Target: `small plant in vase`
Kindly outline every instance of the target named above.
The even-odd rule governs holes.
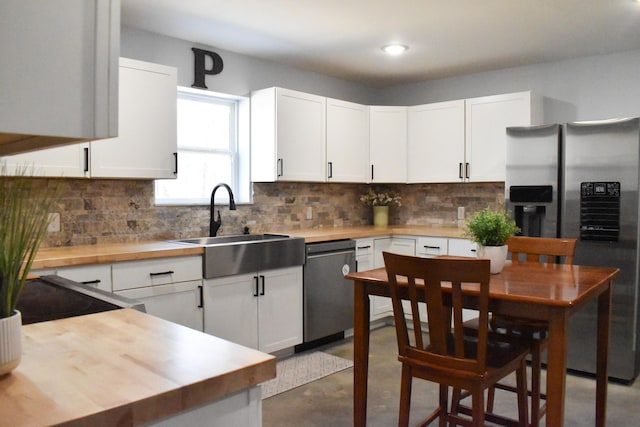
[[[478,251],[477,253],[479,258],[487,258],[491,260],[491,273],[495,274],[499,273],[502,269],[506,260],[508,249],[506,242],[509,238],[520,230],[513,219],[503,210],[492,210],[488,207],[474,214],[467,222],[465,229],[465,235],[478,244]]]
[[[398,192],[376,192],[369,188],[369,191],[360,197],[360,201],[373,208],[373,222],[374,226],[388,226],[389,211],[389,207],[394,206],[398,207],[402,206],[402,199]]]
[[[9,373],[19,364],[21,357],[21,314],[16,308],[19,297],[38,248],[47,230],[49,222],[49,213],[53,211],[53,205],[57,191],[51,187],[45,188],[41,184],[46,182],[26,175],[26,168],[19,169],[15,177],[7,177],[7,167],[3,165],[0,176],[0,350],[0,376]]]

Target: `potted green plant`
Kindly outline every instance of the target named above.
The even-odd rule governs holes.
[[[502,269],[506,260],[508,250],[506,242],[510,237],[520,230],[513,219],[503,210],[494,210],[487,208],[477,212],[467,221],[465,229],[465,235],[478,244],[478,250],[477,254],[479,258],[487,258],[491,260],[491,273],[495,274],[499,273]]]
[[[7,177],[7,166],[3,164],[0,176],[0,350],[0,376],[10,372],[20,363],[22,347],[21,313],[16,310],[17,303],[38,248],[47,230],[49,222],[49,214],[52,210],[56,192],[53,188],[42,188],[44,181],[28,176],[26,168],[19,168],[15,177]]]
[[[388,226],[389,211],[389,207],[393,206],[402,207],[402,199],[399,193],[395,192],[376,192],[372,189],[369,189],[367,193],[363,194],[360,198],[361,202],[373,208],[373,222],[374,226]]]

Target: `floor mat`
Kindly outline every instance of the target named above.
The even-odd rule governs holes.
[[[353,367],[353,361],[335,356],[319,351],[300,353],[300,354],[278,361],[276,367],[277,377],[262,384],[262,398],[264,399],[292,389],[348,368]]]

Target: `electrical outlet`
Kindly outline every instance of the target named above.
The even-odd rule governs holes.
[[[58,213],[49,213],[49,223],[47,231],[50,232],[59,232],[61,228],[60,223],[60,214]]]
[[[465,218],[465,207],[461,207],[463,206],[457,208],[457,219],[460,220],[464,220]]]
[[[307,207],[306,215],[306,219],[309,220],[313,219],[313,211],[311,206]]]

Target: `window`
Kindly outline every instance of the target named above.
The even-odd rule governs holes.
[[[229,184],[233,190],[236,202],[250,202],[248,116],[248,100],[196,89],[178,87],[177,110],[178,178],[171,180],[155,180],[155,203],[163,205],[178,205],[209,204],[211,192],[215,185],[222,182]],[[223,191],[216,194],[216,203],[228,203],[228,195]]]

